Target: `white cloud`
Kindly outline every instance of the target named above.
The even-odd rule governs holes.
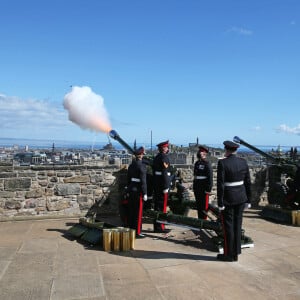
[[[228,30],[226,31],[229,33],[235,33],[239,35],[246,35],[248,36],[253,34],[253,31],[251,30],[240,27],[232,27]]]
[[[299,124],[295,127],[290,127],[285,124],[281,124],[276,130],[278,132],[282,132],[290,134],[300,135],[300,124]]]
[[[261,131],[262,128],[260,126],[256,126],[252,128],[252,130],[257,131]]]
[[[0,120],[1,118],[0,127],[1,129],[10,130],[28,130],[32,129],[34,130],[41,129],[58,128],[64,125],[68,122],[66,112],[64,111],[62,106],[58,107],[49,101],[33,99],[26,100],[16,97],[12,97],[0,94]]]

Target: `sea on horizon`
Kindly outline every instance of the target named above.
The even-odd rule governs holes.
[[[54,143],[55,148],[72,148],[85,149],[100,148],[104,147],[107,143],[95,143],[91,143],[84,141],[77,141],[57,140],[37,139],[33,139],[7,138],[0,138],[0,147],[12,147],[16,145],[20,148],[27,146],[30,148],[35,149],[52,149]]]

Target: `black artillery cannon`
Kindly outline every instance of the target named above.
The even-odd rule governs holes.
[[[237,143],[243,145],[264,157],[266,160],[267,169],[266,176],[268,183],[267,196],[269,205],[263,208],[261,215],[266,218],[285,223],[293,223],[292,219],[293,211],[300,209],[300,163],[297,156],[292,157],[282,156],[277,157],[265,152],[246,142],[239,137],[235,136],[233,140]]]
[[[257,148],[249,144],[240,138],[235,135],[234,140],[235,142],[245,146],[257,153],[266,158],[268,169],[267,168],[268,188],[268,203],[279,206],[286,209],[300,209],[300,167],[299,162],[294,157],[293,159],[285,157],[276,157]]]

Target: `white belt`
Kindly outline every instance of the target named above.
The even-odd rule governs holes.
[[[199,180],[205,179],[208,177],[206,176],[195,176],[196,179],[201,179]]]
[[[142,181],[138,178],[131,178],[131,181],[134,182],[139,182]]]
[[[162,175],[162,172],[158,171],[155,171],[155,175]],[[169,172],[167,172],[167,175],[169,176],[172,174]]]
[[[235,182],[226,182],[225,181],[224,186],[236,186],[243,185],[244,182],[242,181],[239,181]]]

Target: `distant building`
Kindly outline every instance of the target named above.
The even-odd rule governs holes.
[[[184,164],[188,164],[188,165],[192,164],[192,155],[188,153],[182,152],[172,152],[168,154],[170,161],[171,164],[176,165],[180,164],[180,165]]]
[[[189,148],[194,148],[198,146],[198,144],[196,143],[189,143]]]
[[[106,144],[103,148],[103,150],[115,150],[115,149],[112,144],[113,143],[110,143]]]

